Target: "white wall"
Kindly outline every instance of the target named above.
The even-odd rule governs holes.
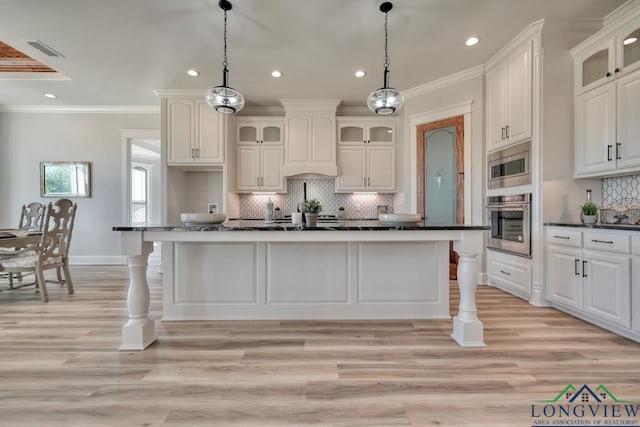
[[[399,191],[394,200],[395,210],[399,212],[416,212],[416,179],[414,175],[415,165],[411,164],[417,160],[412,157],[412,147],[417,143],[414,136],[410,131],[410,117],[415,115],[438,111],[450,106],[466,102],[473,101],[471,115],[471,151],[463,153],[466,159],[469,155],[471,162],[471,170],[465,170],[465,180],[471,180],[471,190],[464,198],[471,198],[471,212],[465,212],[465,222],[473,224],[484,224],[484,191],[485,187],[484,166],[484,80],[482,75],[447,86],[439,88],[407,99],[403,108],[403,121],[404,137],[399,145],[398,158],[398,185]]]
[[[543,163],[542,167],[543,193],[543,222],[564,222],[579,221],[579,206],[585,201],[585,189],[589,188],[593,190],[594,199],[598,204],[601,197],[601,183],[599,179],[574,179],[574,62],[569,50],[580,42],[600,29],[602,24],[597,21],[565,21],[546,19],[542,35],[543,53],[543,138],[542,147]]]
[[[119,233],[111,231],[113,226],[121,225],[123,216],[122,176],[123,172],[121,129],[158,129],[160,125],[160,114],[48,113],[0,113],[0,227],[17,227],[19,219],[21,204],[33,201],[49,202],[56,199],[41,199],[39,191],[39,162],[43,160],[60,161],[68,160],[79,161],[90,161],[92,168],[92,198],[74,199],[78,207],[70,254],[72,263],[98,263],[121,262]]]

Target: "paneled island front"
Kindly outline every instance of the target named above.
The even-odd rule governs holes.
[[[460,257],[458,264],[458,280],[460,291],[460,308],[453,320],[453,339],[462,346],[483,346],[483,327],[477,316],[475,298],[479,257],[483,249],[486,226],[413,224],[397,226],[381,224],[377,221],[345,221],[308,228],[286,224],[267,224],[263,222],[229,220],[219,225],[195,226],[125,226],[112,229],[121,232],[123,253],[128,256],[130,272],[128,299],[129,321],[123,326],[121,350],[142,350],[156,340],[154,321],[148,317],[149,291],[146,279],[147,259],[155,242],[162,242],[163,278],[163,320],[278,319],[436,319],[449,318],[449,241]]]

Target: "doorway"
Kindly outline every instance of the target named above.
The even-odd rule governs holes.
[[[458,116],[422,125],[417,127],[417,210],[427,221],[443,224],[464,224],[464,116]],[[458,256],[453,250],[452,244],[450,244],[450,259],[449,276],[451,280],[457,279],[457,266]]]

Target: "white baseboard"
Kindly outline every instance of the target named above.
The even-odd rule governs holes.
[[[69,256],[69,264],[72,265],[127,265],[127,256]]]

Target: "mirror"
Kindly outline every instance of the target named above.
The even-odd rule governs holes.
[[[90,162],[64,162],[44,161],[40,163],[41,197],[90,197]]]

